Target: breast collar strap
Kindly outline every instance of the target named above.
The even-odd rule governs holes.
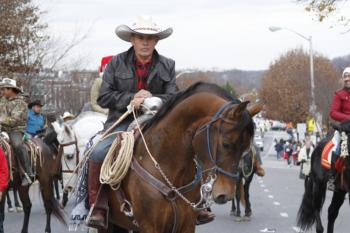
[[[230,177],[234,178],[238,178],[239,176],[239,172],[228,172],[223,169],[217,165],[217,162],[216,153],[213,157],[212,150],[211,141],[211,137],[210,132],[212,124],[219,120],[222,120],[229,123],[234,123],[233,121],[225,119],[222,115],[223,112],[234,104],[237,104],[233,102],[229,102],[225,104],[224,104],[214,115],[209,122],[199,128],[196,133],[194,137],[195,137],[202,133],[202,132],[206,132],[207,134],[206,139],[207,137],[207,149],[209,158],[213,164],[213,167],[210,168],[203,171],[203,173],[206,172],[218,172]]]

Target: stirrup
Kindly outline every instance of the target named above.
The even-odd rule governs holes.
[[[90,210],[86,219],[86,222],[87,226],[94,228],[101,229],[101,228],[107,230],[108,228],[108,224],[109,208],[105,209],[99,208],[95,206],[95,204],[93,204],[92,206],[91,204]],[[96,210],[101,210],[99,211],[103,212],[104,218],[104,223],[103,221],[102,225],[96,225],[96,223],[92,221],[91,222],[91,218]]]

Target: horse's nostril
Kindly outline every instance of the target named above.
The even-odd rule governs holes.
[[[228,200],[227,196],[223,194],[221,195],[220,195],[215,198],[215,202],[219,204],[225,204]]]

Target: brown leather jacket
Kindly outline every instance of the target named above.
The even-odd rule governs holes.
[[[127,107],[137,92],[137,81],[135,73],[135,56],[133,46],[127,51],[117,55],[112,58],[104,71],[102,84],[97,102],[101,107],[109,109],[108,117],[105,125],[105,129],[112,125],[127,109]],[[177,88],[175,74],[175,63],[173,60],[160,55],[155,50],[154,52],[149,75],[147,81],[148,91],[152,92],[152,95],[161,98],[164,102],[168,100],[170,96],[176,93],[178,89]]]

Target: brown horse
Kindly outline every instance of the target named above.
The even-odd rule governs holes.
[[[53,190],[53,178],[58,175],[59,168],[61,163],[61,158],[62,153],[57,153],[59,151],[52,149],[56,147],[52,143],[56,144],[58,147],[58,142],[56,139],[56,133],[50,128],[43,139],[37,138],[32,139],[32,143],[38,150],[38,156],[34,157],[31,157],[31,163],[37,164],[34,167],[36,178],[39,181],[40,189],[47,217],[45,231],[47,233],[51,232],[51,215],[52,213],[57,217],[59,221],[65,224],[64,216],[57,201],[54,197]],[[21,186],[22,169],[17,159],[12,156],[13,166],[13,184],[18,190],[21,201],[23,205],[24,219],[21,233],[28,233],[28,228],[29,220],[32,204],[29,195],[30,186]],[[4,210],[3,206],[5,201],[0,203],[0,211]],[[29,150],[29,154],[33,151]]]
[[[153,162],[147,153],[144,142],[139,138],[135,141],[133,163],[132,168],[128,173],[117,192],[108,187],[106,189],[109,205],[109,232],[111,232],[112,224],[131,230],[143,233],[167,233],[172,232],[191,233],[195,232],[195,222],[198,212],[194,206],[201,198],[201,190],[211,190],[209,198],[222,205],[232,199],[235,192],[235,182],[233,178],[237,177],[238,165],[243,153],[249,148],[254,132],[252,117],[260,111],[261,105],[255,105],[247,109],[248,102],[241,103],[233,98],[221,88],[212,84],[198,83],[172,97],[142,129],[149,150],[157,162]],[[203,183],[198,182],[198,173]],[[195,167],[194,160],[198,163]],[[98,232],[106,232],[102,230]]]

